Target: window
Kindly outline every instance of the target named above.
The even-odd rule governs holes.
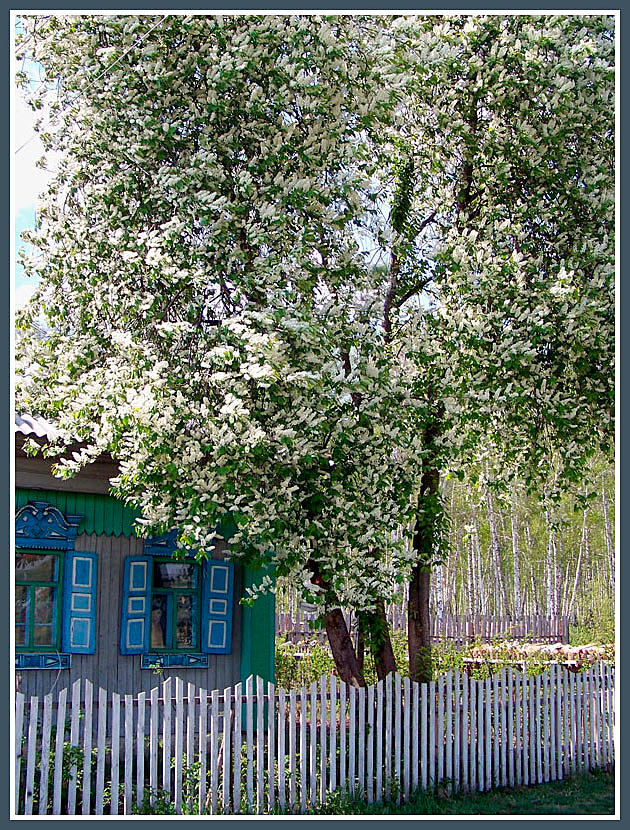
[[[16,553],[15,626],[15,640],[17,648],[43,650],[59,650],[61,642],[61,622],[60,618],[61,602],[62,559],[60,554],[56,553],[30,550],[20,550]]]
[[[154,559],[152,571],[151,617],[150,650],[181,651],[191,651],[195,652],[199,650],[200,568],[197,563],[185,563],[171,559]]]
[[[176,531],[172,531],[167,535],[146,540],[144,546],[145,556],[127,556],[124,566],[120,648],[122,654],[138,654],[143,656],[141,666],[148,668],[157,663],[164,666],[207,666],[207,654],[231,654],[234,578],[234,565],[223,560],[196,559],[192,551],[187,558],[174,558],[177,546]]]
[[[16,550],[15,555],[15,624],[16,668],[27,669],[69,667],[69,653],[93,654],[95,650],[97,579],[97,553],[75,550],[75,541],[82,516],[66,516],[46,502],[31,502],[17,511],[15,523]]]

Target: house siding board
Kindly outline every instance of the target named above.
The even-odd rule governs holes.
[[[63,514],[78,515],[83,517],[79,527],[79,533],[130,537],[134,536],[134,523],[139,514],[135,508],[129,507],[112,497],[98,494],[73,493],[48,490],[16,488],[16,510],[33,501],[46,501],[59,509]]]
[[[142,555],[143,543],[140,539],[90,534],[81,534],[76,541],[76,549],[98,553],[99,586],[96,637],[97,649],[94,655],[72,655],[70,670],[18,671],[18,689],[28,697],[34,695],[42,697],[54,689],[56,693],[63,688],[69,688],[76,679],[89,679],[96,688],[101,687],[120,694],[133,694],[159,686],[168,677],[181,677],[184,681],[209,690],[231,686],[241,680],[241,661],[240,656],[242,607],[235,600],[232,639],[232,653],[228,655],[209,655],[209,669],[168,669],[159,675],[140,668],[141,659],[139,655],[120,655],[120,628],[123,568],[124,558],[129,555]],[[235,565],[235,599],[242,589],[241,565]],[[273,624],[273,608],[270,619]],[[270,646],[273,651],[273,635]]]

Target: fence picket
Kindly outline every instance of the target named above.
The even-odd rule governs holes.
[[[231,761],[232,705],[232,689],[229,687],[224,689],[223,696],[223,741],[221,778],[222,790],[222,799],[223,813],[227,815],[230,811],[231,795],[230,777]],[[206,767],[206,759],[205,759],[207,744],[205,733],[200,733],[200,751],[203,754],[204,760],[203,766],[204,772]],[[202,706],[207,707],[207,690],[200,690],[200,707]],[[201,742],[202,734],[203,736],[203,745]],[[203,699],[201,696],[203,691]]]
[[[233,809],[235,813],[239,813],[242,807],[241,800],[241,780],[242,758],[242,684],[239,683],[234,686],[234,719],[233,742]]]
[[[479,791],[483,792],[486,788],[485,781],[485,751],[484,728],[484,680],[478,680],[477,684],[477,735],[478,763],[477,784]]]
[[[485,787],[488,791],[492,786],[492,763],[493,759],[492,746],[492,681],[489,675],[485,681],[485,763]]]
[[[310,748],[309,758],[310,762],[310,803],[311,807],[315,807],[316,797],[316,783],[317,755],[317,683],[315,680],[310,686]]]
[[[411,772],[411,736],[410,732],[411,724],[411,686],[409,678],[405,677],[403,683],[404,698],[403,717],[403,791],[405,800],[408,800],[410,794]]]
[[[208,693],[207,689],[199,689],[199,788],[199,815],[206,813],[206,794],[208,765]]]
[[[374,719],[375,715],[374,704],[374,699],[375,687],[371,684],[367,689],[367,724],[366,741],[367,767],[366,774],[367,790],[366,795],[368,803],[373,803],[374,799]]]
[[[264,729],[264,681],[259,675],[256,679],[256,789],[256,808],[258,814],[262,814],[264,810],[264,740],[265,736]]]
[[[141,805],[144,797],[144,737],[145,715],[145,691],[138,694],[137,708],[136,753],[136,802],[139,807]]]
[[[493,787],[498,787],[500,782],[500,723],[499,700],[499,675],[496,671],[492,677],[491,687],[492,689],[492,718],[493,748],[492,750],[493,760],[492,768],[493,772],[492,779]]]
[[[184,712],[183,689],[183,680],[177,676],[175,679],[175,760],[174,793],[175,812],[179,815],[182,811],[183,758],[184,748]]]
[[[507,783],[509,787],[513,788],[515,783],[514,731],[514,682],[513,668],[509,666],[505,674],[505,681],[507,685],[507,729],[506,736],[507,766]]]
[[[555,744],[556,748],[555,767],[555,773],[557,781],[563,779],[563,761],[562,738],[563,701],[562,692],[562,667],[556,664],[554,668],[554,683],[553,687],[554,691],[555,709]]]
[[[132,776],[133,766],[133,696],[129,694],[124,696],[125,706],[124,739],[125,747],[124,770],[124,814],[131,814],[133,780]]]
[[[531,785],[537,782],[536,768],[537,750],[537,744],[536,735],[537,725],[535,703],[535,677],[529,678],[528,700],[527,704],[528,712],[529,738],[529,752],[530,764],[529,775]]]
[[[170,798],[172,793],[171,782],[171,734],[172,698],[172,679],[169,677],[163,684],[162,688],[163,706],[162,737],[162,787],[167,798]]]
[[[515,726],[516,737],[515,770],[515,782],[517,786],[524,785],[523,762],[523,758],[524,752],[523,747],[525,730],[521,731],[521,726],[523,714],[523,699],[522,695],[523,687],[523,673],[515,671],[514,684]]]
[[[454,689],[453,706],[454,712],[453,749],[452,786],[452,790],[456,793],[460,788],[460,759],[461,737],[460,733],[461,727],[461,714],[462,710],[461,703],[461,680],[459,671],[457,670],[454,675],[453,685]]]
[[[542,696],[543,718],[543,779],[545,783],[551,781],[550,758],[550,744],[554,739],[554,731],[550,727],[549,698],[549,673],[547,669],[542,676]]]
[[[385,731],[385,794],[388,799],[391,792],[392,770],[392,742],[393,738],[392,707],[392,697],[393,693],[392,686],[393,675],[390,672],[385,679],[385,716],[386,720]]]
[[[472,676],[469,680],[469,696],[470,730],[470,788],[473,792],[477,790],[477,752],[479,745],[477,733],[477,715],[476,711],[477,693],[477,682]]]
[[[401,802],[401,762],[402,740],[402,700],[401,677],[397,672],[394,677],[394,710],[395,714],[394,723],[394,774],[397,787],[397,803]]]
[[[296,779],[297,775],[296,752],[296,692],[293,688],[290,692],[289,734],[290,765],[289,769],[290,773],[289,787],[290,791],[289,801],[291,810],[294,813],[296,804]],[[303,787],[303,784],[301,784],[300,791]]]
[[[468,768],[469,756],[469,678],[467,672],[463,672],[461,676],[462,692],[461,717],[461,730],[460,734],[461,740],[461,788],[466,792],[469,787],[469,770]]]
[[[39,788],[38,811],[39,815],[46,815],[48,808],[48,800],[50,757],[50,746],[52,719],[52,693],[48,693],[44,698],[43,707],[42,732],[40,762],[40,777]]]
[[[307,728],[308,724],[307,715],[307,697],[308,693],[306,687],[300,688],[300,750],[299,754],[300,764],[300,810],[302,813],[306,812],[308,798],[307,757]]]
[[[220,716],[219,705],[219,693],[217,689],[211,691],[210,714],[210,807],[209,811],[211,815],[216,815],[218,807],[218,786],[219,720]]]
[[[596,742],[597,729],[596,718],[597,704],[596,675],[591,665],[588,670],[589,682],[589,711],[590,733],[590,762],[591,768],[595,768],[598,764]]]
[[[337,788],[337,773],[336,768],[337,746],[337,678],[333,674],[330,679],[330,759],[329,763],[330,785],[330,791],[335,792]]]
[[[437,685],[437,731],[436,735],[437,747],[437,760],[436,783],[438,786],[444,777],[444,731],[445,675],[439,675]]]
[[[339,747],[339,786],[342,792],[346,789],[346,750],[347,742],[346,738],[347,734],[346,722],[347,686],[345,682],[340,681],[339,698],[339,718],[340,724]]]
[[[71,731],[70,729],[70,743],[72,747],[79,747],[79,726],[80,704],[80,692],[81,682],[78,678],[72,685]],[[77,763],[75,762],[70,766],[68,785],[68,802],[67,815],[74,815],[76,806],[77,768]]]
[[[414,681],[411,683],[412,691],[412,711],[411,734],[412,738],[411,743],[411,788],[412,792],[418,791],[419,781],[419,724],[420,714],[419,710],[420,700],[420,690],[418,682]]]
[[[366,719],[365,715],[366,697],[366,688],[361,686],[358,690],[358,709],[359,723],[357,737],[357,750],[358,760],[357,764],[358,770],[358,789],[360,797],[364,798],[366,790],[365,771],[365,755],[366,733]]]
[[[421,742],[420,746],[421,768],[421,787],[423,791],[427,791],[429,784],[428,765],[429,726],[428,705],[428,690],[427,683],[422,683],[420,690],[421,701],[420,724],[420,738]]]
[[[436,689],[435,681],[430,681],[428,690],[429,706],[429,727],[428,731],[429,741],[429,788],[434,789],[438,783],[436,765],[437,716]]]
[[[159,689],[155,687],[150,690],[149,741],[150,754],[149,765],[149,778],[150,796],[149,803],[153,807],[155,803],[155,793],[158,787],[158,755],[159,751],[158,736],[159,713],[158,704]]]
[[[248,814],[251,814],[253,807],[253,748],[254,743],[253,734],[253,676],[248,676],[246,683],[246,801]]]
[[[119,765],[120,743],[120,695],[117,693],[112,693],[112,741],[111,774],[111,793],[110,814],[114,815],[118,815],[120,794],[119,785]],[[61,781],[61,769],[60,771],[60,783]]]
[[[187,769],[191,769],[194,762],[195,726],[195,714],[196,690],[194,685],[190,681],[187,685],[186,712],[186,744],[185,763]],[[187,794],[187,805],[190,810],[192,804],[190,793]]]
[[[286,803],[285,763],[285,739],[286,735],[285,731],[286,727],[285,723],[286,719],[286,694],[284,689],[278,690],[278,801],[281,812],[284,812]]]
[[[327,680],[325,675],[322,675],[320,681],[320,744],[319,748],[320,760],[320,804],[325,802],[327,786],[327,752],[326,748],[327,740]]]
[[[273,812],[275,805],[275,789],[276,785],[275,778],[275,715],[276,711],[275,698],[275,687],[273,683],[269,682],[267,684],[267,758],[267,775],[268,789],[267,804],[269,812]]]
[[[356,701],[357,691],[354,686],[348,686],[349,704],[349,729],[348,750],[349,754],[348,775],[350,793],[354,796],[356,792],[355,763],[356,735]]]
[[[37,732],[38,720],[39,700],[37,696],[30,697],[29,723],[27,753],[25,793],[25,804],[24,815],[30,815],[33,813],[34,791],[34,779],[36,764]]]
[[[60,691],[58,700],[55,741],[55,759],[53,789],[53,815],[61,815],[62,776],[63,770],[63,760],[65,733],[67,689],[65,688]]]

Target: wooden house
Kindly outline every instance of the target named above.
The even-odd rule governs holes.
[[[141,540],[134,534],[135,511],[109,494],[109,479],[117,473],[112,458],[103,456],[67,481],[52,476],[50,459],[27,456],[22,446],[26,438],[44,441],[52,428],[44,420],[16,415],[15,434],[15,646],[16,686],[25,694],[42,696],[86,677],[96,686],[124,695],[149,690],[169,675],[206,689],[222,689],[244,680],[251,674],[274,680],[274,595],[265,595],[249,606],[238,603],[248,587],[261,580],[260,572],[225,560],[225,544],[217,546],[212,559],[175,558],[176,530],[165,536]]]

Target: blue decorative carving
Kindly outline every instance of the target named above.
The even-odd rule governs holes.
[[[173,556],[177,551],[178,555],[194,556],[196,551],[192,549],[180,550],[178,552],[177,545],[178,529],[174,528],[166,534],[147,538],[144,544],[144,554],[158,556]]]
[[[16,546],[41,549],[73,550],[79,526],[83,516],[65,516],[56,508],[45,502],[32,502],[21,508],[16,515],[15,524]]]
[[[21,654],[16,654],[15,661],[15,666],[16,670],[46,669],[70,669],[70,654],[48,653],[43,653],[39,654],[33,653],[23,653]]]
[[[149,653],[141,656],[141,669],[172,668],[207,668],[209,664],[207,655],[203,654],[163,654]]]

